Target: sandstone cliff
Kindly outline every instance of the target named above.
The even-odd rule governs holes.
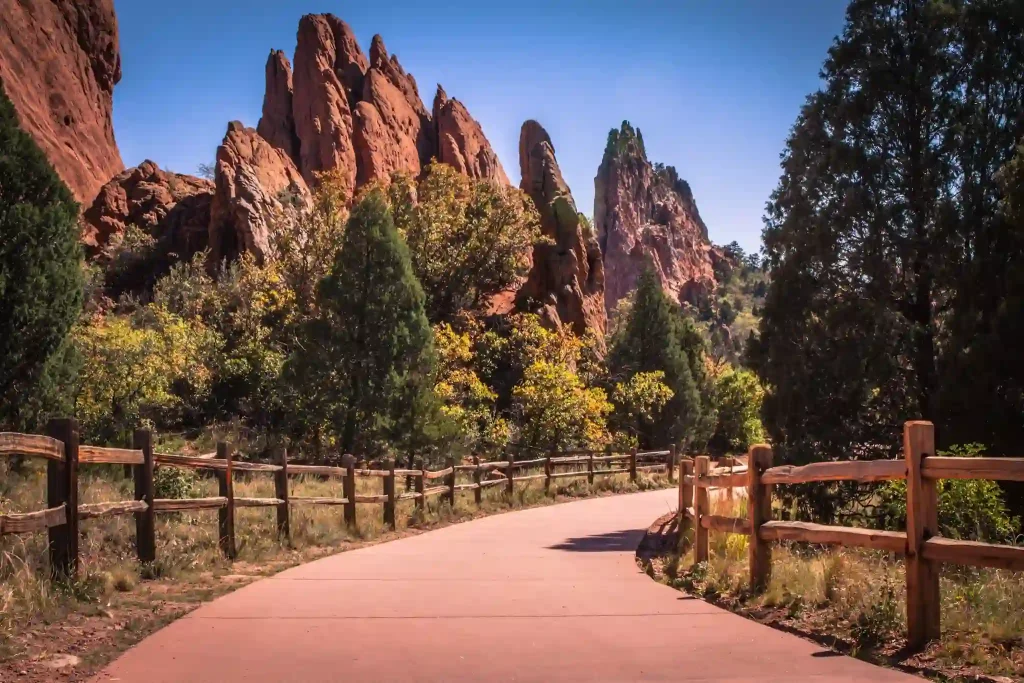
[[[712,264],[712,247],[689,186],[671,166],[654,165],[648,160],[640,132],[624,121],[620,129],[611,131],[602,162],[595,180],[595,221],[599,243],[604,258],[605,304],[609,313],[614,311],[619,301],[634,290],[638,276],[648,262],[653,266],[666,293],[679,302],[693,301],[714,290],[715,280]]]
[[[230,123],[224,140],[217,151],[215,170],[215,188],[209,225],[210,260],[215,263],[227,258],[233,258],[244,252],[252,253],[260,262],[267,255],[269,248],[269,235],[268,222],[282,207],[282,196],[287,193],[301,202],[309,202],[309,191],[299,171],[285,152],[273,146],[255,131],[236,121]]]
[[[373,37],[369,58],[363,53],[349,25],[331,14],[304,16],[300,22],[293,71],[282,53],[272,51],[266,69],[267,84],[262,117],[258,128],[259,134],[293,161],[308,185],[314,183],[316,173],[335,169],[351,197],[361,185],[389,177],[392,172],[400,170],[417,175],[432,158],[449,164],[473,178],[509,182],[481,127],[460,102],[448,98],[439,85],[432,112],[425,108],[415,80],[387,50],[380,36]]]
[[[114,137],[111,113],[113,89],[121,76],[118,30],[113,0],[4,0],[0,15],[0,81],[18,113],[21,125],[39,144],[60,176],[80,202],[88,206],[103,185],[124,168]]]
[[[168,249],[184,259],[206,248],[211,203],[214,192],[214,184],[208,180],[161,170],[154,162],[147,160],[137,167],[128,169],[117,175],[102,187],[95,200],[82,214],[83,241],[91,255],[99,252],[113,236],[122,233],[129,226],[135,226],[151,236],[166,243]]]
[[[538,122],[530,120],[522,126],[519,147],[522,190],[532,198],[540,214],[543,234],[551,240],[551,244],[536,245],[533,252],[533,264],[527,280],[518,293],[517,302],[522,309],[538,311],[548,323],[569,325],[578,336],[591,329],[603,337],[606,324],[604,297],[604,269],[600,248],[589,222],[578,212],[570,191],[562,176],[549,135]]]

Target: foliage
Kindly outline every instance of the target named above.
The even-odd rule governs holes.
[[[687,447],[701,448],[709,439],[714,422],[714,410],[711,398],[711,386],[705,367],[705,343],[699,330],[664,293],[652,269],[647,268],[640,276],[628,318],[612,340],[608,361],[611,377],[617,381],[627,380],[638,372],[663,372],[665,385],[673,392],[673,396],[641,436],[641,447],[683,442]]]
[[[388,188],[388,195],[395,222],[409,247],[414,270],[424,289],[429,317],[433,321],[452,321],[459,311],[478,309],[488,297],[509,288],[527,272],[529,254],[533,244],[541,239],[539,217],[532,201],[520,190],[485,181],[474,181],[447,165],[432,162],[417,185],[406,175],[396,174]]]
[[[389,208],[380,190],[366,193],[352,209],[341,247],[329,275],[322,280],[317,291],[318,314],[307,324],[298,350],[291,358],[293,385],[317,396],[329,425],[343,452],[371,452],[383,449],[385,442],[414,444],[429,411],[435,361],[431,330],[424,312],[424,294],[413,273],[408,250],[394,226]]]
[[[616,382],[612,397],[614,408],[614,423],[619,431],[624,430],[638,441],[640,433],[646,433],[660,417],[663,410],[675,393],[664,383],[665,373],[659,370],[651,372],[638,372],[624,382]]]
[[[998,483],[986,480],[943,480],[937,482],[938,496],[939,530],[941,535],[949,538],[978,540],[993,543],[1012,543],[1021,530],[1020,519],[1010,514]],[[879,498],[880,523],[886,528],[904,530],[906,526],[906,481],[891,481],[880,487]],[[983,454],[984,446],[977,444],[955,445],[947,451],[940,451],[939,455],[962,457],[973,457]]]
[[[822,74],[824,86],[808,98],[787,142],[780,183],[768,206],[764,239],[770,282],[758,339],[749,355],[768,391],[764,406],[765,424],[782,462],[797,464],[856,452],[861,458],[893,457],[899,446],[899,426],[905,419],[924,418],[941,425],[944,444],[981,439],[1001,452],[1024,438],[1021,359],[1010,357],[1021,329],[1019,274],[1024,244],[1000,205],[1002,192],[995,173],[1010,161],[1024,130],[1020,93],[1024,87],[1024,19],[1013,2],[976,0],[954,3],[925,0],[855,0],[848,7],[845,30],[830,49]],[[836,501],[811,500],[820,521],[826,521]],[[1003,307],[1006,300],[1018,303],[1012,313]]]
[[[497,396],[480,378],[474,368],[473,335],[469,332],[457,332],[450,324],[442,323],[434,326],[434,341],[438,359],[438,379],[434,386],[434,392],[441,403],[440,414],[454,425],[458,441],[466,447],[480,440],[499,446],[507,442],[510,434],[508,422],[495,414],[495,401]],[[471,325],[471,331],[475,334],[477,330],[475,325]]]
[[[43,414],[60,407],[56,383],[64,379],[71,368],[65,339],[81,310],[83,277],[80,267],[81,252],[79,244],[78,205],[30,136],[19,128],[17,116],[13,106],[0,85],[0,261],[0,425],[18,429],[38,429]]]
[[[157,466],[154,471],[154,494],[157,499],[184,499],[194,497],[199,487],[199,475],[194,470],[170,466]]]
[[[710,445],[712,451],[718,453],[744,453],[752,445],[764,441],[765,436],[760,417],[764,391],[755,373],[725,364],[714,377],[715,387],[714,392],[717,411],[717,421]]]
[[[522,381],[513,389],[513,406],[520,419],[520,435],[522,444],[540,447],[561,448],[577,445],[599,445],[609,440],[604,419],[612,408],[602,388],[585,388],[578,375],[566,365],[538,359],[524,370]]]
[[[72,342],[82,359],[75,399],[75,413],[81,423],[83,438],[96,443],[123,443],[132,429],[140,425],[144,417],[153,419],[181,405],[181,394],[200,395],[209,390],[210,374],[206,363],[207,355],[217,342],[200,324],[191,324],[160,307],[146,308],[133,318],[121,315],[110,315],[84,321],[73,331]]]

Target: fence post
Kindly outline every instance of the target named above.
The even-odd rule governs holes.
[[[236,556],[235,517],[235,510],[233,486],[232,452],[228,444],[224,442],[217,442],[217,458],[226,461],[226,470],[216,472],[219,484],[219,496],[227,498],[227,504],[218,510],[219,544],[223,552],[229,559],[234,560]]]
[[[135,513],[137,555],[140,563],[150,563],[155,561],[155,518],[154,501],[155,497],[154,478],[154,454],[151,430],[145,429],[136,429],[133,434],[133,448],[143,451],[144,464],[134,466],[135,499],[146,502],[148,509]]]
[[[354,532],[357,528],[356,503],[355,460],[353,455],[349,454],[345,454],[342,459],[342,463],[346,470],[343,482],[343,495],[346,500],[344,508],[344,516],[345,524]]]
[[[694,494],[693,501],[693,507],[695,512],[694,527],[695,531],[694,546],[694,563],[706,562],[709,558],[708,542],[709,538],[709,531],[702,526],[702,518],[710,514],[709,493],[707,488],[701,485],[701,480],[707,475],[710,468],[710,458],[706,456],[700,456],[695,459],[694,473],[695,483],[693,490]]]
[[[455,462],[454,458],[450,457],[446,459],[446,469],[451,467],[452,471],[446,478],[449,489],[447,496],[451,509],[454,510],[456,494],[456,479]]]
[[[904,453],[907,469],[907,532],[906,575],[908,645],[915,649],[923,647],[928,641],[939,637],[941,630],[940,618],[939,567],[923,557],[924,542],[930,537],[938,535],[937,489],[935,480],[922,478],[922,459],[935,454],[934,425],[925,421],[911,421],[904,424]]]
[[[633,447],[630,452],[629,467],[629,473],[631,483],[636,483],[637,479],[637,448]]]
[[[62,442],[64,449],[64,461],[49,460],[47,467],[47,507],[54,508],[64,505],[66,512],[66,524],[48,528],[50,568],[53,578],[72,579],[77,576],[78,564],[78,530],[77,475],[79,438],[77,421],[69,418],[51,419],[47,428],[47,435]]]
[[[771,543],[761,540],[759,534],[760,526],[771,519],[771,486],[762,484],[761,479],[764,472],[772,466],[773,452],[769,446],[761,444],[750,447],[748,459],[748,513],[751,534],[749,538],[748,551],[751,590],[763,591],[767,586],[771,571]]]
[[[544,464],[545,483],[545,495],[549,495],[550,492],[552,469],[551,459],[553,454],[558,452],[553,448],[552,451],[547,454]]]
[[[415,492],[420,495],[416,498],[416,507],[423,512],[425,510],[426,500],[424,494],[425,489],[426,473],[427,472],[424,461],[421,457],[418,461],[420,474],[414,478]]]
[[[476,487],[474,490],[474,501],[477,507],[481,506],[482,500],[482,471],[480,465],[480,459],[478,455],[474,455],[473,458],[474,469],[473,480]]]
[[[595,476],[594,453],[591,451],[588,458],[588,484],[592,487],[595,480]],[[610,455],[611,449],[611,445],[606,445],[604,452],[606,455]]]
[[[694,504],[694,487],[690,484],[686,484],[686,477],[694,474],[694,462],[692,458],[682,457],[679,462],[678,501],[678,510],[680,515],[679,526],[681,534],[690,522],[686,514],[686,509]]]
[[[669,483],[674,483],[677,463],[677,448],[675,444],[671,444],[669,451],[667,469]]]
[[[291,540],[290,529],[290,511],[288,481],[288,462],[287,449],[282,446],[278,458],[281,469],[275,472],[275,497],[282,501],[277,507],[277,531],[279,538],[283,537],[288,544]]]
[[[395,459],[389,459],[385,464],[389,474],[383,479],[384,493],[387,497],[383,511],[384,523],[389,526],[393,531],[397,529],[396,514],[395,489]]]
[[[514,457],[511,452],[507,454],[507,468],[506,472],[507,476],[507,491],[509,499],[509,504],[510,506],[514,504]]]

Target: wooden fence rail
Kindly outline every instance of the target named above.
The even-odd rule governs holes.
[[[935,456],[934,426],[929,422],[915,421],[905,423],[903,438],[903,460],[822,462],[801,466],[772,466],[772,449],[765,444],[751,447],[746,468],[711,470],[708,457],[683,458],[678,461],[678,514],[680,529],[693,531],[694,562],[708,561],[708,531],[743,534],[749,537],[749,567],[751,588],[756,591],[766,588],[771,570],[771,543],[781,541],[866,548],[905,556],[908,644],[915,649],[940,636],[939,570],[943,563],[1024,571],[1024,547],[992,544],[943,538],[938,531],[937,479],[976,479],[1024,481],[1024,458],[972,458]],[[778,485],[844,481],[865,483],[907,480],[907,522],[905,531],[886,531],[791,521],[772,520],[772,491]],[[712,488],[746,488],[748,519],[717,516],[710,513],[708,491]]]
[[[634,483],[640,471],[662,470],[674,479],[677,460],[675,447],[657,451],[618,453],[590,450],[552,451],[543,456],[516,461],[510,453],[501,461],[486,462],[475,456],[471,465],[448,460],[443,469],[397,469],[393,460],[383,464],[383,468],[356,467],[356,458],[345,454],[340,467],[289,463],[287,451],[280,449],[271,463],[241,461],[228,443],[218,443],[216,452],[197,456],[154,452],[153,433],[144,429],[134,431],[131,448],[113,448],[78,444],[78,423],[70,419],[51,420],[47,436],[0,432],[0,456],[29,456],[47,459],[47,509],[34,512],[0,514],[0,535],[48,531],[50,566],[54,576],[71,577],[78,571],[78,521],[129,514],[135,517],[137,557],[142,564],[156,561],[156,514],[217,510],[218,544],[226,556],[233,559],[237,552],[235,533],[237,508],[256,507],[276,508],[276,531],[282,542],[291,542],[291,507],[321,505],[343,507],[344,524],[356,527],[359,504],[381,505],[385,526],[397,528],[397,502],[410,501],[421,510],[429,498],[441,496],[448,505],[454,506],[457,492],[472,492],[475,504],[481,505],[483,488],[504,484],[510,505],[514,503],[515,484],[543,480],[548,494],[553,480],[585,478],[593,485],[595,477],[628,474]],[[78,504],[78,468],[82,465],[123,465],[134,476],[133,500]],[[204,498],[156,499],[154,475],[156,465],[210,472],[218,481],[218,495]],[[341,479],[342,497],[290,496],[290,480],[297,476]],[[235,479],[238,472],[271,475],[274,482],[274,498],[236,497]],[[382,483],[379,494],[356,494],[356,478],[378,478]],[[397,491],[397,478],[404,477],[414,490]],[[473,483],[459,483],[458,474],[470,475]],[[540,469],[543,473],[529,474],[528,469]],[[602,470],[595,463],[607,463]]]

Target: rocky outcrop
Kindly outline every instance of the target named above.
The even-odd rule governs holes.
[[[509,184],[508,179],[496,155],[493,151],[479,124],[469,113],[463,104],[455,99],[450,99],[439,84],[433,105],[433,116],[437,132],[438,148],[436,157],[439,161],[450,165],[472,178],[490,180],[503,184]]]
[[[164,251],[172,252],[185,259],[206,248],[211,205],[214,192],[214,183],[208,180],[161,170],[154,162],[148,160],[136,167],[130,168],[117,175],[101,188],[92,205],[82,213],[83,230],[82,239],[91,256],[97,253],[132,225],[166,245]]]
[[[293,79],[291,65],[283,52],[278,50],[272,50],[268,58],[265,71],[266,75],[266,86],[261,117],[256,132],[272,145],[281,149],[294,161],[299,160],[300,144],[297,134],[293,112]]]
[[[587,219],[578,212],[570,191],[561,174],[549,135],[539,123],[531,120],[523,123],[519,147],[522,190],[531,197],[541,217],[542,232],[552,243],[534,246],[532,268],[517,297],[518,307],[539,312],[550,325],[569,325],[578,336],[593,329],[602,339],[606,328],[604,268],[599,244]]]
[[[79,201],[88,206],[103,185],[124,168],[114,137],[112,118],[112,99],[114,87],[121,77],[118,31],[113,0],[6,0],[0,11],[0,81],[16,109],[21,125],[41,147],[58,173]]]
[[[269,252],[269,224],[275,213],[283,208],[282,200],[288,195],[302,203],[307,203],[310,197],[308,188],[296,166],[284,151],[272,145],[251,128],[245,128],[240,122],[232,122],[222,143],[217,151],[215,169],[215,189],[209,226],[209,241],[212,262],[216,263],[244,252],[252,254],[261,262]]]
[[[620,129],[611,131],[602,162],[595,180],[595,221],[598,239],[604,260],[605,302],[609,314],[614,311],[619,301],[634,289],[639,275],[649,262],[653,266],[666,293],[679,303],[692,302],[713,291],[716,284],[712,264],[712,247],[689,186],[671,166],[654,165],[648,160],[640,132],[624,121]]]
[[[349,25],[330,14],[305,16],[300,21],[293,73],[282,53],[272,51],[266,70],[267,85],[259,134],[293,160],[308,185],[314,184],[317,173],[332,170],[350,197],[364,184],[389,177],[395,170],[417,175],[433,158],[452,165],[470,177],[508,184],[507,178],[482,129],[458,100],[449,100],[440,86],[432,113],[425,108],[415,80],[387,50],[379,34],[372,39],[369,58],[361,50]]]

